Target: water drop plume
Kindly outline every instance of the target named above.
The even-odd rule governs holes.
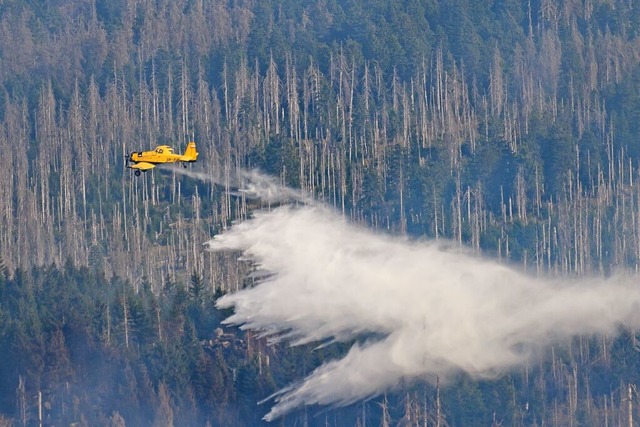
[[[243,196],[249,199],[257,199],[269,203],[292,202],[314,203],[310,199],[299,191],[280,185],[274,178],[255,170],[248,170],[241,168],[237,168],[227,171],[221,168],[217,168],[210,170],[205,170],[201,168],[183,168],[177,165],[169,164],[157,166],[161,170],[168,171],[178,175],[186,176],[200,181],[212,183],[228,189],[231,194],[238,196]]]
[[[622,276],[573,280],[535,277],[491,259],[476,256],[450,243],[412,240],[384,235],[350,223],[331,209],[315,204],[294,207],[283,206],[268,212],[258,212],[252,219],[238,223],[206,244],[208,250],[237,250],[254,262],[267,278],[256,286],[225,295],[218,302],[219,307],[235,309],[226,323],[261,332],[274,340],[286,340],[294,345],[358,339],[345,356],[322,365],[304,379],[273,396],[275,404],[264,419],[273,420],[302,405],[345,405],[394,388],[406,379],[433,379],[437,374],[443,382],[461,371],[475,378],[492,378],[526,362],[547,345],[565,341],[576,335],[613,334],[621,327],[640,328],[640,290],[631,278]]]

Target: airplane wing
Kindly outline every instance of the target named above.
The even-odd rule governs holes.
[[[135,174],[136,176],[140,176],[141,175],[141,171],[146,172],[146,171],[155,167],[155,164],[147,162],[139,162],[132,165],[128,165],[127,167],[135,170]]]
[[[141,170],[142,171],[146,171],[155,167],[155,164],[147,162],[140,162],[133,165],[129,165],[126,167],[133,169]]]

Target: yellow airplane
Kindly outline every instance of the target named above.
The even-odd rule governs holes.
[[[199,153],[196,150],[196,145],[193,141],[188,143],[187,147],[184,154],[178,154],[169,146],[165,145],[157,146],[154,151],[132,152],[129,157],[129,162],[133,163],[132,165],[128,165],[127,167],[135,170],[135,175],[139,176],[143,170],[143,173],[159,164],[182,162],[185,168],[187,162],[196,162]]]

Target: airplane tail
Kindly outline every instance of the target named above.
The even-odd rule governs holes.
[[[186,161],[195,162],[197,159],[199,153],[197,152],[196,147],[196,143],[192,141],[190,142],[189,142],[183,156],[184,157]]]

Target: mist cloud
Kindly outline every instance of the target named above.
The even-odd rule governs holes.
[[[302,404],[345,405],[395,387],[404,379],[440,377],[444,382],[453,374],[464,372],[476,378],[492,378],[531,359],[538,348],[582,334],[615,333],[620,326],[640,327],[640,291],[631,279],[622,277],[573,281],[534,278],[516,269],[472,255],[450,244],[388,237],[351,224],[330,209],[315,204],[296,207],[284,206],[269,212],[257,212],[254,218],[237,224],[206,244],[209,250],[238,250],[255,262],[260,271],[275,273],[257,286],[224,296],[217,304],[223,308],[234,307],[234,314],[225,322],[261,332],[274,340],[288,340],[292,345],[369,337],[365,342],[354,345],[344,357],[321,366],[302,381],[276,394],[274,406],[264,419],[273,420]]]

